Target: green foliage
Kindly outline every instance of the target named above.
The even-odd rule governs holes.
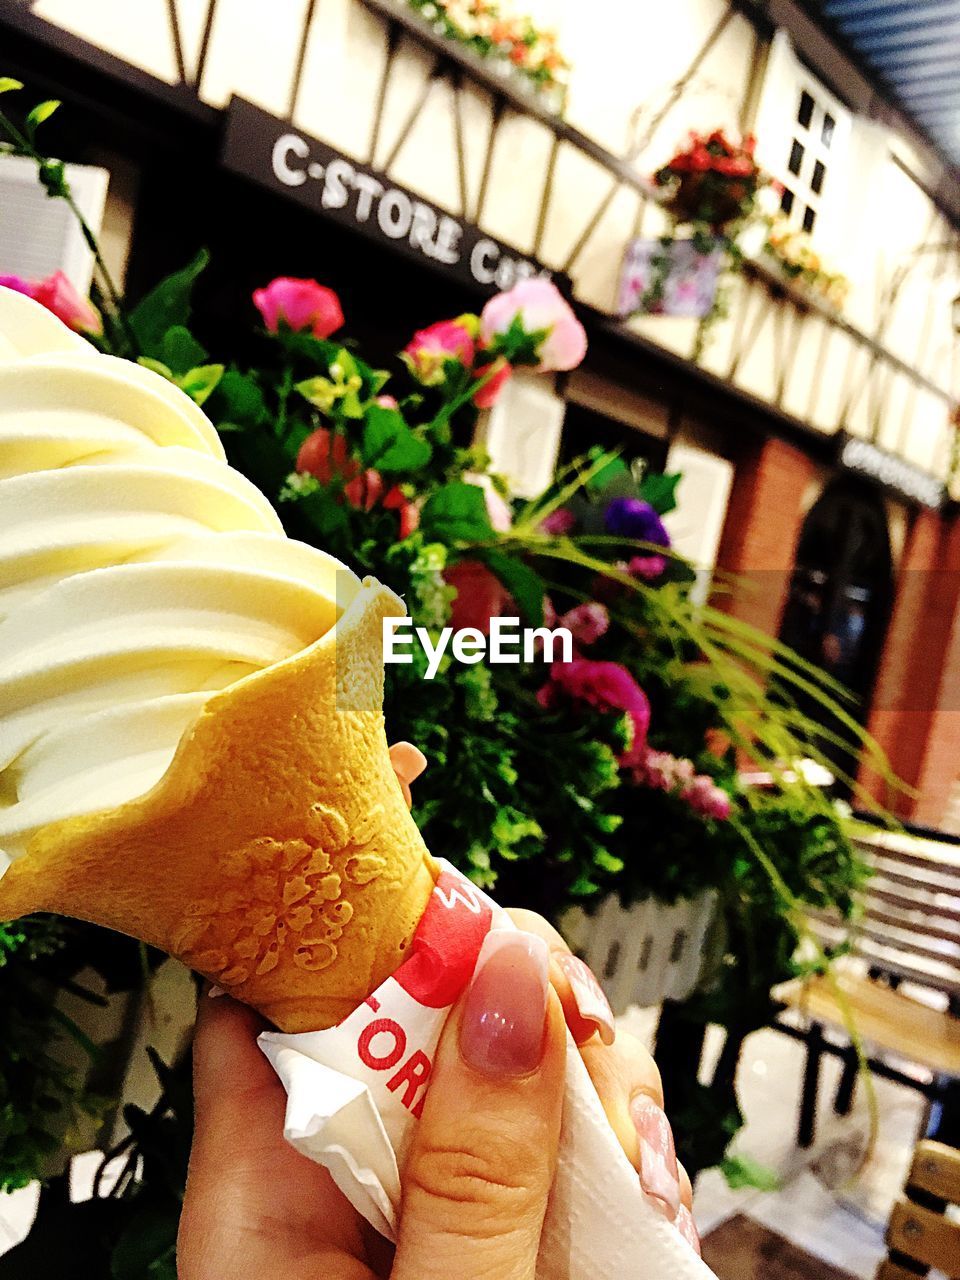
[[[202,249],[187,266],[163,280],[134,307],[129,316],[130,327],[137,341],[139,353],[166,364],[170,352],[167,348],[168,335],[172,329],[179,333],[185,329],[190,317],[192,292],[197,279],[209,263],[209,253]]]
[[[79,1029],[52,1005],[58,989],[79,967],[72,943],[84,927],[47,917],[36,917],[0,928],[0,1154],[0,1190],[12,1190],[29,1184],[64,1145],[69,1147],[72,1137],[100,1115],[104,1101],[87,1091],[82,1073],[65,1064],[61,1050],[66,1038],[78,1039]]]
[[[485,549],[479,556],[506,588],[516,605],[523,620],[530,626],[540,627],[544,619],[544,602],[546,590],[543,578],[523,559],[509,556],[497,551]]]
[[[724,1158],[720,1163],[720,1169],[731,1189],[754,1189],[766,1192],[772,1192],[781,1189],[781,1180],[775,1172],[748,1157],[741,1155],[732,1155]]]
[[[473,484],[458,481],[443,486],[431,494],[423,508],[420,519],[420,529],[424,536],[452,546],[493,539],[493,531],[487,512],[483,489]]]
[[[677,508],[676,489],[682,477],[678,474],[663,474],[652,472],[647,472],[640,483],[638,491],[639,497],[648,502],[658,514],[665,515]]]
[[[365,466],[377,469],[386,474],[416,472],[429,463],[433,452],[430,442],[422,436],[415,435],[398,410],[373,404],[367,410],[364,419],[361,452]]]

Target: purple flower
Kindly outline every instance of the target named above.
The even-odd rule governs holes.
[[[650,504],[638,498],[620,497],[612,500],[606,508],[604,519],[606,531],[612,535],[636,540],[666,547],[671,545],[670,537],[659,516]]]

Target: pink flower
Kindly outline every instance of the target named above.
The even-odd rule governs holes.
[[[646,695],[626,668],[619,663],[595,661],[579,658],[568,663],[558,662],[551,665],[550,680],[538,692],[537,698],[545,708],[554,705],[559,694],[604,711],[622,711],[628,716],[631,727],[631,740],[618,761],[625,767],[635,766],[643,759],[650,720],[650,705]]]
[[[254,291],[253,300],[269,331],[277,332],[282,321],[291,329],[296,331],[309,330],[316,338],[325,339],[344,325],[344,318],[339,298],[335,292],[311,279],[277,277],[265,287]]]
[[[633,778],[637,784],[678,796],[698,815],[720,821],[728,820],[732,807],[730,797],[709,775],[695,773],[694,764],[688,759],[678,758],[667,752],[648,750],[633,768]]]
[[[609,627],[609,614],[604,605],[597,602],[587,602],[571,609],[559,618],[559,624],[569,630],[578,645],[588,646],[594,643],[606,633]]]
[[[78,332],[98,335],[103,332],[102,318],[97,310],[86,298],[82,297],[62,271],[57,271],[47,278],[32,285],[32,297],[55,315],[68,327]]]
[[[663,574],[667,567],[667,558],[661,555],[634,556],[624,567],[630,575],[648,582],[656,580]]]
[[[375,402],[379,407],[387,409],[398,409],[400,405],[394,396],[387,394],[382,394],[375,397]]]
[[[697,775],[682,793],[682,797],[694,811],[702,816],[722,821],[729,817],[731,809],[730,797],[722,789],[718,787],[708,775]]]
[[[568,304],[551,281],[541,278],[532,278],[521,281],[510,290],[497,295],[486,303],[480,318],[480,333],[483,346],[490,346],[497,337],[508,332],[516,318],[527,334],[546,331],[537,353],[537,369],[541,371],[570,370],[580,364],[585,356],[587,344],[585,332]]]
[[[414,378],[424,385],[440,385],[445,379],[445,367],[448,361],[456,361],[468,368],[472,367],[475,354],[474,338],[468,326],[462,319],[437,322],[425,329],[416,332],[401,354],[403,359]]]
[[[576,517],[568,508],[559,507],[544,519],[540,525],[541,531],[554,536],[562,536],[570,532],[577,525]]]
[[[35,297],[36,286],[32,283],[20,277],[13,275],[0,275],[0,287],[4,287],[22,294],[31,298]]]
[[[500,357],[492,364],[478,370],[476,375],[478,379],[490,374],[489,380],[481,387],[477,391],[473,397],[475,406],[482,410],[491,409],[496,402],[503,388],[510,379],[513,371],[511,366],[504,358]]]

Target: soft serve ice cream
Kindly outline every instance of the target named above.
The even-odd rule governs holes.
[[[0,288],[0,850],[16,858],[30,833],[45,824],[119,804],[147,792],[164,774],[183,735],[213,692],[304,649],[330,629],[360,583],[331,556],[286,538],[275,511],[255,487],[227,465],[219,438],[202,411],[174,386],[147,369],[100,354],[29,298]]]
[[[145,368],[99,354],[29,299],[0,288],[0,850],[0,920],[46,909],[119,929],[176,955],[290,1031],[335,1024],[400,964],[433,888],[436,869],[411,819],[388,754],[383,718],[382,621],[403,613],[402,602],[373,578],[362,581],[329,555],[286,538],[275,511],[255,487],[227,465],[218,437],[201,410],[171,383]]]

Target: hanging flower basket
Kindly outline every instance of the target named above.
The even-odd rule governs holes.
[[[621,273],[618,301],[619,314],[623,317],[638,314],[647,314],[702,319],[710,313],[715,299],[724,256],[724,246],[709,238],[673,239],[665,238],[661,240],[637,239],[628,245]]]
[[[706,137],[692,132],[687,147],[678,151],[670,161],[653,176],[657,185],[668,189],[667,209],[679,223],[706,225],[717,235],[724,233],[731,224],[744,220],[752,214],[758,192],[769,181],[754,158],[755,139],[748,135],[739,142],[730,140],[722,130],[716,130]]]
[[[666,999],[681,1001],[690,997],[709,972],[710,937],[719,898],[713,889],[668,905],[651,897],[625,910],[615,895],[608,896],[590,916],[579,907],[571,908],[560,923],[569,944],[595,971],[615,1013],[619,1016],[631,1005],[646,1007],[659,1005]]]

